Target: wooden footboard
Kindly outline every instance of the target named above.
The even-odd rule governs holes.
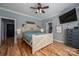
[[[47,34],[37,35],[32,35],[32,52],[33,54],[37,51],[52,43],[53,43],[53,34],[49,34],[51,33]]]

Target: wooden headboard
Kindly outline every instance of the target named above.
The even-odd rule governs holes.
[[[25,24],[22,28],[22,32],[29,31],[40,31],[40,28],[35,24],[30,24],[29,23]]]

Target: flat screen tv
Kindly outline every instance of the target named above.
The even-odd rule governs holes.
[[[77,21],[76,9],[75,8],[66,13],[60,16],[59,15],[60,24],[66,23],[70,22]]]

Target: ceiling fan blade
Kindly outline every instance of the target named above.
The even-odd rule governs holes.
[[[29,7],[33,9],[37,9],[39,8],[33,7]]]
[[[42,9],[46,9],[50,7],[48,6],[44,6],[46,7],[41,7]]]
[[[43,13],[45,13],[45,11],[43,10],[40,11]]]

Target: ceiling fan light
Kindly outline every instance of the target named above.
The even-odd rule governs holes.
[[[43,10],[41,9],[40,8],[39,12],[42,13],[41,11]]]
[[[39,11],[40,10],[35,11],[38,13]]]
[[[31,7],[32,9],[36,9],[36,12],[34,13],[40,13],[38,14],[42,13],[45,13],[44,9],[46,9],[50,7],[48,6],[43,6],[43,8],[41,3],[37,3],[37,6],[35,7]]]

